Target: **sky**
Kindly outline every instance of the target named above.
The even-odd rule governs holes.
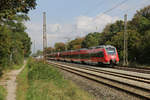
[[[150,0],[37,0],[37,4],[36,9],[30,11],[28,15],[30,17],[30,21],[25,22],[25,24],[27,28],[27,32],[31,38],[32,44],[32,51],[33,53],[37,51],[38,50],[42,50],[42,46],[43,22],[43,12],[46,12],[46,24],[47,42],[48,46],[54,47],[55,42],[63,42],[65,43],[78,37],[83,37],[89,33],[92,32],[101,32],[106,25],[112,23],[113,23],[117,20],[123,20],[125,14],[129,15],[128,16],[128,20],[131,20],[138,9],[139,10],[148,5],[150,5]]]

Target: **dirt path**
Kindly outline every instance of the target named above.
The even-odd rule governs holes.
[[[16,100],[16,89],[17,85],[16,78],[19,73],[23,70],[26,64],[26,61],[24,61],[24,63],[23,67],[22,67],[18,70],[14,70],[10,72],[3,76],[5,77],[1,79],[3,80],[0,80],[0,85],[3,85],[7,90],[7,94],[8,92],[6,99],[7,100]]]

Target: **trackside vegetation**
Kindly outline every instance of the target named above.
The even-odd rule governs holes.
[[[6,89],[2,86],[0,86],[0,100],[6,100],[6,93],[7,95]]]
[[[31,49],[31,40],[26,31],[25,23],[24,22],[30,19],[29,18],[27,15],[30,10],[35,9],[36,5],[36,0],[0,0],[0,75],[2,75],[2,73],[4,70],[9,68],[13,66],[14,65],[18,65],[23,64],[23,62],[24,58],[29,56],[31,52],[30,47]]]
[[[21,74],[17,77],[18,86],[17,91],[17,100],[94,100],[93,96],[82,90],[78,87],[72,82],[64,79],[62,74],[58,71],[58,69],[51,65],[45,64],[42,63],[44,62],[38,61],[39,62],[32,60],[34,59],[30,59],[27,64],[25,68]]]

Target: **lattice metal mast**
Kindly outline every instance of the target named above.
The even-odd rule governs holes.
[[[127,27],[127,14],[125,14],[124,17],[124,52],[123,61],[123,65],[128,65],[128,40]]]
[[[46,51],[47,45],[47,41],[46,28],[46,12],[43,12],[43,58],[45,62],[46,60]]]

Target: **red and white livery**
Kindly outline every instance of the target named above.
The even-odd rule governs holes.
[[[54,53],[48,54],[48,57],[46,58],[56,60],[66,61],[73,62],[88,63],[103,64],[119,64],[119,58],[117,50],[114,46],[108,45],[101,45],[99,46],[90,48],[86,49],[88,48],[84,48],[77,50],[73,50],[61,52]]]

